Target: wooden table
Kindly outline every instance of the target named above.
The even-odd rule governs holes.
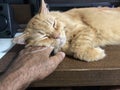
[[[116,85],[120,85],[120,46],[108,46],[104,49],[106,49],[107,56],[102,60],[96,62],[92,62],[88,63],[87,62],[79,61],[69,57],[66,57],[64,61],[59,65],[55,72],[42,81],[37,81],[32,83],[31,86],[32,87],[45,87],[50,86],[54,87],[59,86],[59,87],[70,86],[93,86]],[[12,62],[14,62],[14,58],[18,55],[19,51],[25,47],[21,45],[15,45],[0,61],[0,72],[1,74],[5,72]]]

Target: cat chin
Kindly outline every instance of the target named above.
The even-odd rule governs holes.
[[[66,39],[67,38],[63,37],[61,38],[60,39],[60,46],[63,47],[65,45]]]
[[[65,45],[66,41],[66,37],[62,37],[60,38],[55,40],[54,47],[54,54],[61,50],[61,48]]]

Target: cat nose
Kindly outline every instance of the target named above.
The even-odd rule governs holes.
[[[59,39],[60,37],[60,33],[54,33],[53,36],[54,39]]]

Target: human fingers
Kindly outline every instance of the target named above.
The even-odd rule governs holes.
[[[65,56],[65,53],[63,52],[59,52],[54,56],[50,57],[49,62],[50,62],[55,65],[57,66],[60,62],[62,62]]]
[[[61,61],[64,59],[65,55],[63,52],[58,52],[56,55],[51,57],[47,60],[46,59],[46,63],[45,61],[43,65],[42,64],[42,69],[40,66],[39,71],[40,69],[42,73],[39,73],[39,76],[37,76],[37,79],[41,80],[48,76],[49,75],[54,71],[55,71],[55,70]],[[37,67],[37,69],[38,69],[38,68]]]
[[[36,46],[31,46],[33,47],[28,47],[23,49],[20,53],[20,55],[33,53],[34,54],[35,53],[40,54],[38,53],[43,52],[49,54],[50,54],[53,48],[52,47],[48,47]]]
[[[36,50],[31,51],[32,54],[36,53],[34,54],[38,55],[42,55],[41,54],[45,57],[49,57],[49,56],[53,49],[53,47],[44,47],[44,48]]]
[[[30,47],[26,48],[25,48],[20,51],[19,55],[23,55],[27,50],[28,52],[28,49],[32,48]]]

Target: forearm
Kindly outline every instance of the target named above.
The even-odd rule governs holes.
[[[17,60],[1,78],[3,80],[0,80],[0,90],[23,90],[33,81],[37,80],[41,80],[48,76],[50,74],[56,69],[58,65],[63,59],[65,55],[63,54],[65,53],[59,53],[54,56],[50,57],[49,56],[53,49],[53,48],[44,49],[43,51],[43,47],[29,47],[25,49],[20,53],[20,54],[16,60]]]
[[[23,72],[26,70],[20,69],[18,70],[17,70],[5,76],[7,77],[3,78],[1,82],[0,83],[0,90],[23,90],[23,87],[25,89],[31,82],[31,80],[29,80],[29,75],[26,75],[28,74]]]

